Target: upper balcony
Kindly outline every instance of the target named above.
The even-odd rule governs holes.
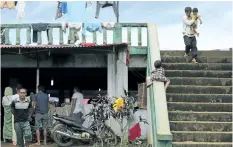
[[[32,27],[35,26],[35,22],[34,24],[1,24],[1,46],[4,47],[14,46],[15,47],[32,46],[64,46],[70,45],[71,46],[77,46],[81,43],[94,43],[98,45],[118,43],[127,43],[130,47],[130,54],[147,54],[147,23],[115,23],[114,27],[109,29],[103,24],[107,23],[101,23],[102,32],[97,31],[91,32],[86,31],[84,36],[82,32],[85,27],[85,24],[79,24],[80,28],[78,29],[72,26],[72,24],[50,23],[40,23],[46,27],[46,31],[34,31]],[[39,24],[36,25],[40,26]]]

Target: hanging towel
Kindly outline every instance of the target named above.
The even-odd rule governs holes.
[[[68,13],[67,6],[67,2],[62,2],[58,1],[57,11],[55,19],[57,19],[63,16],[63,15]]]
[[[106,30],[111,30],[115,28],[115,22],[103,22],[102,24],[103,28],[108,29]]]
[[[47,31],[47,38],[48,36],[48,27],[49,23],[38,23],[34,24],[31,24],[33,31],[33,41],[34,43],[37,42],[38,37],[37,39],[37,33],[43,31]]]
[[[0,7],[1,9],[5,8],[14,9],[15,7],[15,2],[13,1],[0,1]]]
[[[26,1],[19,1],[16,9],[17,11],[17,19],[20,21],[24,18],[25,14],[24,12],[26,4]]]
[[[82,33],[85,37],[86,35],[86,31],[93,32],[100,31],[98,32],[102,33],[102,27],[101,23],[85,23],[84,26],[83,31],[82,29]]]

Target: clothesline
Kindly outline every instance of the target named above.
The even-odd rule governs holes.
[[[58,1],[57,4],[56,14],[55,19],[56,20],[66,15],[76,14],[81,13],[76,11],[83,11],[81,17],[82,15],[82,19],[86,19],[85,18],[86,9],[91,6],[93,2],[91,1],[89,1],[85,2],[85,5],[81,6],[81,4],[76,2],[70,2]],[[22,21],[25,15],[25,13],[26,1],[1,1],[0,3],[0,7],[1,9],[6,8],[11,9],[9,10],[16,9],[17,11],[17,19],[20,21]],[[108,7],[112,7],[115,15],[117,18],[117,23],[119,19],[119,3],[115,1],[97,1],[96,11],[95,18],[97,19],[99,18],[100,10],[105,8]],[[75,18],[70,17],[68,21],[74,20]],[[76,8],[79,7],[83,7],[82,10]],[[76,4],[78,5],[75,5]],[[85,20],[84,21],[85,23]]]

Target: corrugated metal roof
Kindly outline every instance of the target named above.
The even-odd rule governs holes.
[[[38,49],[41,48],[55,48],[53,49],[58,48],[88,48],[99,47],[97,48],[101,47],[105,47],[118,46],[126,46],[129,44],[125,43],[116,43],[112,44],[100,44],[102,45],[94,44],[90,44],[86,45],[88,44],[72,45],[34,45],[36,46],[28,45],[0,45],[0,48],[6,49],[9,48],[14,48],[27,49],[31,48],[29,49],[34,48]]]

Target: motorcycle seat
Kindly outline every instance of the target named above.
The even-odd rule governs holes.
[[[76,119],[70,116],[65,116],[61,117],[63,118],[70,121],[78,121]]]

